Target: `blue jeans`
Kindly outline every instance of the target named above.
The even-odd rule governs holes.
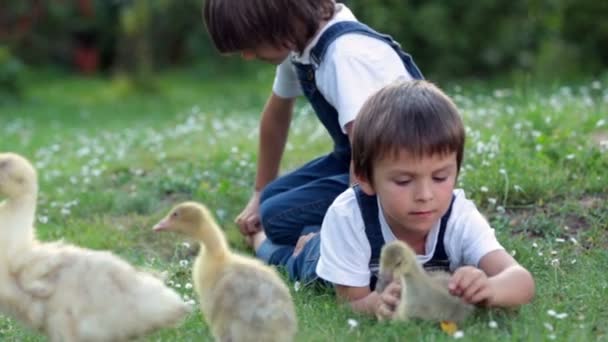
[[[349,171],[350,155],[346,156],[334,152],[322,157],[315,159],[292,172],[280,177],[266,186],[262,192],[260,200],[260,216],[262,225],[267,237],[274,243],[280,245],[295,245],[304,228],[310,226],[320,226],[327,209],[337,196],[349,187]]]
[[[280,265],[285,266],[288,276],[291,281],[298,281],[305,285],[309,284],[319,279],[316,273],[316,266],[319,260],[320,254],[320,235],[318,231],[320,227],[307,227],[305,234],[316,231],[318,233],[306,243],[298,255],[294,257],[293,253],[295,246],[289,245],[280,245],[272,243],[268,238],[263,242],[256,252],[257,257],[267,263],[273,265]]]

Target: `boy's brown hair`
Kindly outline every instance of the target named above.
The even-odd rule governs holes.
[[[306,44],[318,30],[321,21],[329,19],[334,15],[335,0],[205,0],[203,8],[203,16],[206,27],[216,48],[222,53],[238,52],[247,49],[253,49],[264,44],[268,44],[274,47],[287,47],[288,42],[293,44],[300,53],[304,49]]]
[[[418,158],[427,156],[448,154],[456,151],[458,171],[460,170],[465,142],[465,130],[457,108],[451,99],[432,83],[423,80],[407,81],[398,80],[380,90],[369,98],[362,107],[355,121],[352,142],[352,156],[355,175],[370,182],[373,180],[373,167],[376,162],[386,157],[397,156],[400,151],[404,150]]]

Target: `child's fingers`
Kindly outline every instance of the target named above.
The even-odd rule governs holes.
[[[239,231],[240,231],[242,235],[249,235],[249,232],[246,224],[242,222],[241,223],[237,223],[238,228],[239,226]]]
[[[401,286],[400,282],[396,281],[394,281],[388,286],[387,291],[389,293],[393,296],[397,298],[400,298],[401,290]]]
[[[387,287],[387,288],[380,296],[378,301],[378,305],[376,309],[376,315],[379,320],[387,319],[391,319],[393,317],[394,313],[399,301],[399,299],[392,295]]]
[[[239,225],[242,220],[243,213],[242,215],[242,213],[240,214],[235,218],[234,223],[238,225]]]
[[[491,297],[491,292],[489,288],[485,287],[482,287],[478,292],[474,294],[468,302],[472,304],[476,304],[480,303],[485,302]]]
[[[457,269],[450,278],[448,285],[448,289],[451,291],[457,291],[463,278],[464,277],[466,276],[467,271],[465,267],[464,267]]]
[[[234,223],[238,226],[241,231],[242,233],[243,231],[242,226],[243,228],[243,224],[242,213],[235,218]]]
[[[247,216],[245,213],[241,213],[236,217],[235,222],[238,227],[241,234],[246,235],[250,234],[249,231],[249,226]]]
[[[474,302],[473,298],[479,293],[481,289],[483,289],[485,281],[483,278],[473,278],[471,282],[468,286],[469,287],[464,288],[464,291],[461,297],[466,301],[470,303],[474,303]]]
[[[392,310],[394,310],[397,306],[399,302],[399,298],[393,295],[388,293],[384,293],[382,296],[382,301],[386,306]]]
[[[246,221],[247,230],[249,234],[257,233],[260,229],[260,221],[258,216],[256,215],[251,215]]]
[[[452,276],[448,284],[448,289],[450,293],[451,294],[459,297],[462,295],[463,289],[462,283],[463,279],[466,275],[466,271],[461,270],[463,269],[458,269]]]
[[[391,319],[393,315],[394,311],[384,304],[380,304],[376,311],[376,314],[379,320]]]
[[[459,287],[466,293],[466,292],[472,285],[474,283],[479,279],[481,278],[485,278],[485,273],[482,271],[478,269],[474,268],[469,268],[459,281],[458,286]]]

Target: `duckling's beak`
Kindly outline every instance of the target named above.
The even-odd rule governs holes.
[[[392,274],[390,273],[380,273],[379,275],[378,273],[378,278],[375,290],[379,293],[382,293],[387,286],[392,282],[393,278]]]
[[[157,232],[162,231],[166,231],[170,230],[170,227],[169,218],[165,218],[159,222],[153,227],[153,231]]]

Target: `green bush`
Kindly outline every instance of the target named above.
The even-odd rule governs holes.
[[[605,19],[608,15],[608,2],[591,0],[516,0],[512,1],[482,0],[471,2],[436,0],[349,0],[348,4],[358,18],[378,30],[392,35],[409,52],[413,55],[426,76],[457,77],[485,76],[511,70],[532,71],[542,75],[555,76],[557,71],[566,74],[601,71],[608,65],[608,23]]]
[[[608,19],[608,1],[584,0],[563,0],[564,4],[563,13],[563,23],[561,27],[560,35],[569,46],[575,46],[578,54],[582,57],[584,56],[586,63],[580,67],[587,71],[592,72],[606,67],[608,63]]]
[[[22,92],[21,85],[21,76],[23,68],[22,64],[11,52],[7,46],[0,45],[0,103],[12,98],[20,97]]]
[[[413,55],[427,77],[434,78],[487,76],[510,71],[533,72],[551,76],[601,72],[608,64],[608,2],[593,0],[480,0],[473,2],[449,0],[345,0],[359,19],[381,32],[389,33]],[[212,63],[221,58],[210,44],[201,19],[201,0],[128,0],[118,1],[96,0],[73,1],[11,1],[0,6],[3,20],[16,27],[18,22],[30,22],[26,30],[12,37],[11,46],[16,46],[14,51],[25,63],[40,64],[58,63],[65,65],[72,63],[74,45],[78,35],[91,35],[96,47],[100,49],[101,67],[106,70],[120,69],[136,75],[141,74],[142,69],[193,63],[197,61]],[[94,15],[82,15],[81,3],[89,3],[93,8]]]

